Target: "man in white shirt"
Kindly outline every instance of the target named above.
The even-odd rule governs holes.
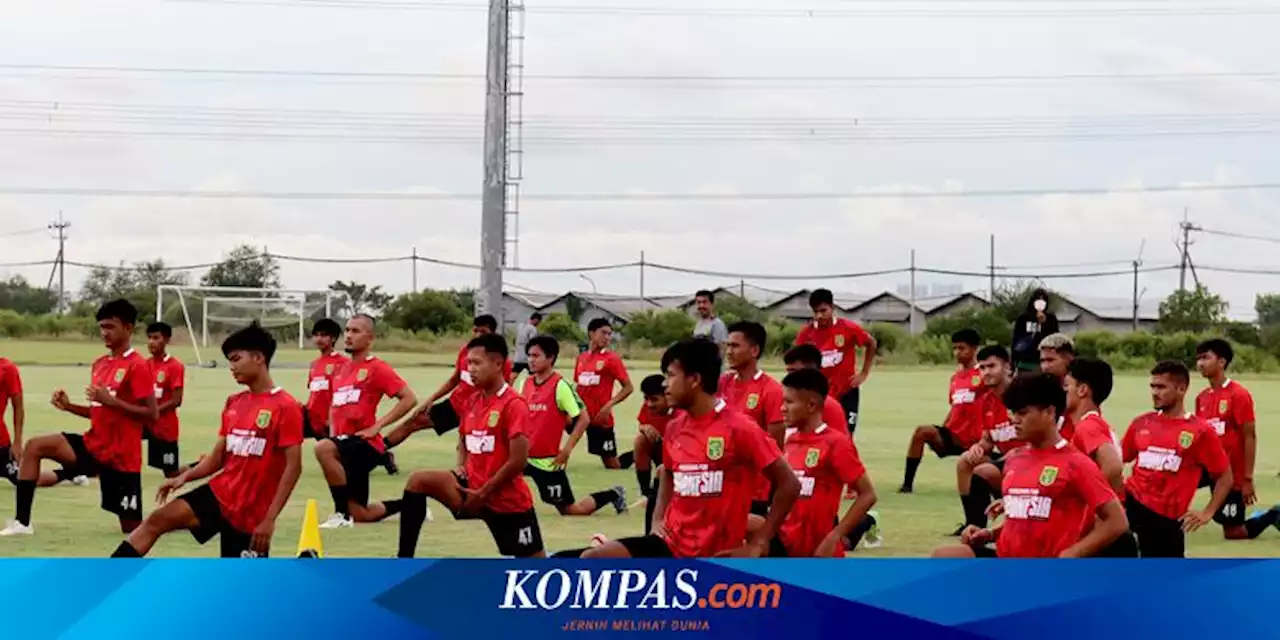
[[[530,317],[527,323],[518,327],[515,343],[515,349],[513,369],[513,376],[519,376],[521,372],[529,369],[527,347],[530,341],[538,335],[538,327],[542,319],[542,314],[534,312]]]

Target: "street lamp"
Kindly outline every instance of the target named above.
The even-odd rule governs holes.
[[[586,281],[590,284],[593,294],[598,294],[596,283],[589,277],[583,274],[579,274],[580,278]]]

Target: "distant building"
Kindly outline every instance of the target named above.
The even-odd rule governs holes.
[[[1099,298],[1057,294],[1061,302],[1060,307],[1055,309],[1062,331],[1069,334],[1090,330],[1104,330],[1116,333],[1127,333],[1133,331],[1135,310],[1131,299],[1115,298]],[[1140,300],[1137,311],[1137,329],[1144,331],[1154,331],[1159,317],[1159,302],[1155,300]]]

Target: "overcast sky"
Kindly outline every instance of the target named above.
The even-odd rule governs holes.
[[[1031,79],[995,82],[689,81],[526,80],[525,193],[609,193],[929,191],[1280,182],[1273,135],[1219,135],[1252,127],[1274,132],[1280,105],[1280,78],[1220,75],[1276,71],[1278,15],[1159,17],[833,17],[803,18],[541,13],[532,1],[527,18],[526,74],[532,75],[763,76],[1017,76]],[[479,193],[483,85],[475,79],[383,79],[68,71],[0,67],[0,187]],[[1184,208],[1206,228],[1280,237],[1276,191],[984,198],[683,202],[525,202],[520,209],[520,259],[525,268],[587,265],[639,259],[734,273],[844,273],[904,267],[913,248],[920,265],[977,272],[986,268],[989,233],[997,234],[997,263],[1022,267],[1131,260],[1145,240],[1144,258],[1154,266],[1177,262],[1174,240]],[[6,0],[0,4],[0,64],[480,74],[484,73],[484,11],[321,8],[143,0]],[[72,224],[68,258],[89,263],[162,257],[173,263],[209,262],[238,241],[266,244],[272,252],[321,257],[424,255],[471,263],[479,261],[479,202],[347,202],[0,195],[2,230],[37,228],[61,211]],[[410,287],[409,266],[284,265],[288,287],[320,287],[337,278],[366,280],[400,292]],[[1192,255],[1202,265],[1280,269],[1272,244],[1199,236]],[[1204,273],[1200,277],[1231,300],[1233,315],[1248,316],[1257,291],[1280,290],[1280,277]],[[53,258],[57,246],[43,234],[0,237],[5,262]],[[832,2],[626,0],[627,7],[833,7]],[[837,290],[872,293],[907,282],[905,276],[819,282],[755,282],[781,290],[822,283]],[[729,280],[648,271],[647,294],[683,292]],[[1050,282],[1070,293],[1128,297],[1132,279],[1124,277]],[[515,285],[546,291],[591,288],[579,275],[508,274]],[[739,139],[709,143],[622,144],[618,138],[698,137],[707,125],[751,119],[739,128],[705,134]],[[475,286],[475,271],[421,266],[423,286]],[[601,292],[637,293],[636,270],[590,273]],[[1176,283],[1177,273],[1152,273],[1142,277],[1146,298],[1162,298]],[[1069,79],[1064,74],[1219,74],[1159,80]],[[787,120],[812,125],[812,143],[770,133]],[[1035,132],[1039,139],[937,140],[1011,130]],[[920,281],[984,289],[986,279],[921,276]],[[1082,140],[1078,126],[1128,136]],[[871,10],[892,5],[847,1],[839,6]],[[1169,6],[1150,2],[1089,4],[1102,7]],[[1026,2],[979,5],[1016,13]],[[109,137],[50,134],[86,130],[113,132]],[[47,269],[10,269],[43,282]],[[880,142],[851,139],[862,131],[891,138]],[[1191,128],[1199,135],[1147,135]],[[1116,265],[1044,272],[1125,269]],[[957,5],[924,1],[921,11]]]

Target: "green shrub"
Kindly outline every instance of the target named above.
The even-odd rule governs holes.
[[[937,317],[929,321],[925,333],[926,335],[940,337],[948,341],[948,351],[950,336],[960,330],[970,328],[978,331],[984,343],[1008,345],[1012,339],[1012,324],[1002,316],[996,308],[977,309],[972,307],[950,315]]]
[[[769,320],[765,325],[768,335],[768,343],[765,349],[765,354],[776,357],[783,355],[794,343],[801,326],[796,323],[774,318]]]
[[[564,345],[576,346],[586,341],[586,335],[578,323],[564,313],[553,313],[548,315],[543,319],[538,328],[538,333],[554,337]]]
[[[664,348],[682,339],[692,335],[696,322],[690,315],[679,309],[671,309],[663,311],[646,310],[632,315],[629,321],[621,330],[624,338],[631,343],[651,346],[657,348]]]
[[[913,346],[919,364],[946,364],[954,362],[954,356],[952,350],[952,344],[949,335],[923,335],[915,337]]]
[[[908,332],[900,326],[890,323],[870,323],[868,330],[875,337],[879,353],[894,353],[907,342]]]

